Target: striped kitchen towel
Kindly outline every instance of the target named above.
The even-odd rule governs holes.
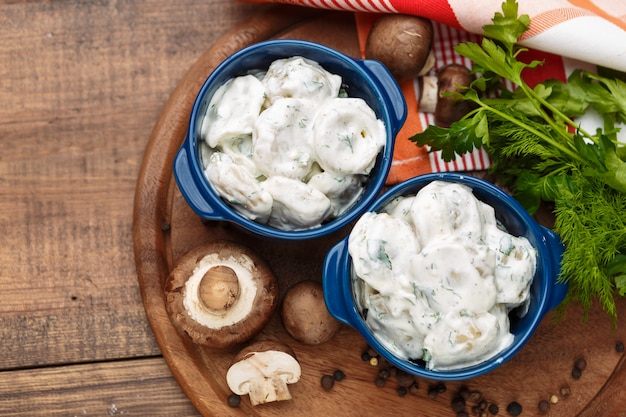
[[[527,47],[548,52],[626,72],[626,0],[518,0],[519,14],[528,14],[531,19],[530,27],[519,42]],[[482,0],[478,1],[458,0],[250,0],[260,2],[278,2],[320,8],[371,13],[397,13],[421,16],[454,28],[481,35],[484,24],[490,24],[495,13],[501,11],[502,0]]]
[[[421,174],[432,172],[461,171],[477,171],[486,170],[490,165],[490,158],[482,148],[460,156],[450,162],[444,161],[440,152],[429,152],[426,148],[417,146],[409,138],[434,122],[434,114],[419,111],[420,83],[415,79],[400,83],[408,108],[407,120],[397,136],[395,144],[392,166],[387,180],[387,184],[394,184]],[[433,22],[433,51],[435,55],[435,65],[428,75],[434,75],[441,67],[451,64],[459,64],[471,68],[471,62],[454,51],[454,46],[467,41],[480,42],[481,36],[438,22]],[[529,50],[523,60],[542,60],[544,63],[538,70],[525,72],[525,79],[532,86],[548,78],[564,80],[574,68],[579,68],[585,64],[553,54],[541,51]],[[356,12],[355,15],[361,54],[364,58],[365,43],[371,27],[380,14]]]
[[[593,70],[599,65],[626,72],[626,1],[606,0],[518,0],[520,14],[528,14],[531,18],[530,28],[519,42],[529,49],[524,60],[544,60],[544,65],[533,71],[525,71],[525,79],[531,85],[550,78],[565,80],[574,68]],[[245,1],[286,3],[310,7],[354,12],[362,57],[364,57],[365,42],[372,24],[384,13],[396,13],[416,15],[431,19],[434,27],[433,48],[436,58],[435,66],[429,75],[433,75],[443,66],[455,63],[471,67],[471,63],[453,50],[454,46],[465,41],[480,42],[483,25],[491,23],[494,13],[501,10],[502,0],[482,0],[478,8],[476,3],[465,0],[247,0]],[[439,152],[429,152],[424,148],[417,147],[409,138],[434,122],[433,115],[419,110],[419,80],[413,80],[400,83],[409,109],[406,122],[396,137],[393,164],[386,183],[394,184],[424,173],[452,171],[478,171],[487,169],[490,164],[489,156],[481,149],[458,157],[452,162],[444,162]]]

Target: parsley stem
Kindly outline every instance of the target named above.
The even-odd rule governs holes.
[[[558,116],[565,124],[577,130],[581,135],[590,139],[595,143],[597,143],[597,138],[591,135],[558,109],[552,105],[542,97],[540,96],[524,82],[518,85],[530,99],[536,109],[541,115],[544,120],[557,132],[568,141],[572,141],[572,137],[567,132],[554,122],[554,118],[547,115],[544,110],[545,107],[554,115]]]
[[[566,146],[541,132],[532,126],[525,123],[520,120],[500,111],[499,110],[484,103],[479,99],[473,99],[476,103],[484,109],[493,113],[517,125],[540,138],[547,143],[560,150],[561,152],[574,160],[584,163],[584,159],[580,157],[578,153],[573,151]],[[555,128],[556,126],[552,126],[553,129],[560,130]]]

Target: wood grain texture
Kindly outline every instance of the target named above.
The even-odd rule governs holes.
[[[498,403],[504,415],[507,404],[516,400],[525,406],[525,415],[535,415],[538,402],[560,392],[561,387],[567,384],[572,394],[551,407],[550,416],[592,416],[602,410],[613,416],[621,416],[625,407],[624,400],[615,396],[623,377],[623,355],[615,351],[615,343],[626,338],[625,327],[611,328],[603,312],[593,310],[587,323],[582,322],[582,312],[575,306],[568,307],[565,317],[555,324],[552,314],[545,318],[534,337],[515,358],[490,374],[462,383],[447,383],[447,392],[432,400],[427,393],[430,381],[420,380],[417,394],[399,398],[393,378],[381,389],[373,384],[379,370],[361,360],[360,354],[366,347],[361,337],[352,329],[345,327],[329,342],[312,348],[289,338],[276,315],[259,338],[277,339],[289,343],[303,366],[302,380],[291,388],[294,400],[255,407],[244,397],[241,408],[231,409],[225,403],[230,392],[225,382],[225,374],[237,349],[214,350],[198,347],[174,329],[163,306],[163,286],[169,272],[180,256],[202,243],[223,238],[234,239],[256,249],[272,266],[284,290],[298,281],[321,278],[321,266],[325,252],[340,236],[314,242],[278,244],[257,239],[227,223],[203,222],[191,211],[174,183],[171,173],[171,161],[185,133],[187,115],[191,106],[189,94],[179,88],[173,95],[160,120],[151,138],[152,149],[147,152],[139,183],[135,209],[135,232],[138,272],[143,298],[158,342],[175,377],[203,416],[232,416],[328,415],[359,416],[412,415],[417,409],[422,416],[454,416],[449,403],[462,384],[481,391],[489,402]],[[296,26],[281,19],[277,24],[290,26],[280,35],[319,41],[356,55],[354,29],[344,15],[328,14],[307,20]],[[213,50],[209,49],[187,75],[181,85],[194,85],[194,90],[205,79],[195,69],[214,65]],[[339,368],[348,375],[329,392],[320,387],[320,377]],[[261,23],[254,16],[251,21],[224,36],[218,44],[232,46],[241,27],[256,27]],[[574,361],[583,356],[589,364],[583,378],[575,379],[570,376]],[[619,300],[620,315],[626,313],[626,301]],[[245,36],[242,47],[252,38]]]
[[[154,338],[142,304],[134,263],[132,233],[132,212],[137,176],[151,131],[165,102],[190,66],[222,34],[260,8],[228,0],[137,1],[0,1],[0,352],[0,416],[199,416],[198,412],[180,388],[162,358]]]
[[[151,131],[166,100],[191,65],[224,32],[259,9],[257,7],[228,0],[204,0],[171,2],[153,1],[75,1],[1,2],[0,9],[0,338],[2,342],[1,370],[65,363],[160,354],[143,311],[133,257],[132,224],[133,199],[138,172]]]
[[[20,371],[11,371],[0,373],[0,415],[20,417],[45,416],[56,417],[79,416],[107,416],[120,415],[161,417],[198,417],[198,413],[177,384],[162,358],[147,358],[94,364],[53,367]]]

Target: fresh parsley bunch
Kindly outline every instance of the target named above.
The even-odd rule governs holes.
[[[618,124],[626,122],[626,82],[581,70],[574,71],[565,83],[557,80],[548,80],[531,88],[524,80],[522,72],[541,66],[541,61],[523,62],[517,58],[525,49],[517,44],[519,37],[529,28],[529,15],[518,16],[518,5],[515,0],[506,0],[502,5],[502,13],[496,13],[491,24],[483,27],[485,36],[480,44],[469,42],[457,45],[455,51],[472,60],[477,78],[463,93],[457,93],[458,98],[476,103],[475,109],[448,128],[431,126],[410,139],[420,146],[428,145],[432,150],[441,150],[443,159],[450,162],[458,155],[483,147],[494,161],[491,168],[501,183],[511,189],[515,198],[533,215],[542,202],[554,203],[555,228],[565,245],[559,279],[570,284],[567,301],[579,301],[587,313],[596,298],[615,323],[617,316],[615,298],[626,294],[626,146],[617,140]],[[604,125],[595,132],[586,132],[575,120],[591,109],[602,117]],[[515,87],[508,89],[503,80],[507,80]]]

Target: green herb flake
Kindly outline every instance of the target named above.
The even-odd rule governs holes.
[[[351,134],[338,134],[338,140],[343,143],[348,147],[350,148],[351,152],[353,152],[353,148],[354,136],[351,132]]]
[[[383,265],[387,268],[391,270],[392,268],[392,263],[386,249],[387,242],[383,240],[376,240],[374,241],[369,241],[367,245],[370,245],[368,249],[369,255],[371,259]]]

